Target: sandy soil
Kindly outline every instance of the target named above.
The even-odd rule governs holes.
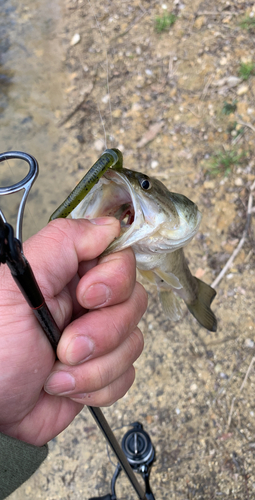
[[[65,1],[63,22],[59,35],[66,48],[65,68],[68,72],[65,107],[58,118],[61,124],[61,135],[67,138],[75,153],[72,164],[66,168],[66,175],[76,183],[105,148],[102,119],[108,147],[118,147],[124,152],[124,166],[155,176],[164,182],[170,190],[184,194],[198,204],[203,216],[200,231],[186,251],[192,273],[210,283],[216,278],[242,238],[247,222],[247,207],[250,190],[255,177],[254,139],[255,135],[255,78],[253,70],[246,81],[240,73],[240,65],[255,62],[254,35],[255,3],[238,0],[232,1],[166,0],[165,4],[143,0],[91,2]],[[218,318],[218,330],[216,334],[207,333],[188,313],[179,323],[172,323],[163,316],[154,290],[149,289],[149,308],[140,325],[145,337],[144,353],[136,364],[137,372],[136,382],[124,399],[103,412],[120,439],[130,423],[139,420],[150,434],[156,450],[157,459],[151,471],[151,483],[156,499],[191,500],[233,499],[246,500],[255,498],[255,383],[254,366],[243,386],[245,375],[254,355],[254,294],[255,290],[254,219],[253,214],[242,249],[218,286],[213,308]],[[78,500],[108,493],[114,467],[109,460],[104,440],[85,408],[70,427],[52,442],[48,459],[30,481],[12,495],[10,499]],[[155,19],[172,12],[176,15],[175,24],[158,33],[155,29]],[[131,500],[137,498],[122,475],[117,486],[118,498]],[[251,20],[247,29],[239,25],[245,17]],[[77,32],[80,36],[79,43],[72,45],[72,39]]]

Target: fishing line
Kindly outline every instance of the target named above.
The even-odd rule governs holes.
[[[108,101],[109,105],[110,119],[111,124],[110,127],[110,137],[112,138],[113,123],[112,118],[112,114],[111,99],[110,95],[109,74],[109,65],[108,52],[106,46],[105,40],[103,36],[100,24],[98,20],[94,9],[92,5],[90,0],[88,0],[88,2],[92,11],[92,14],[95,20],[97,28],[99,32],[103,46],[105,46],[106,60],[106,78],[107,94],[109,97]],[[103,127],[105,140],[105,147],[107,148],[106,132],[105,129],[100,110],[98,105],[99,114],[101,121],[101,123]]]
[[[97,104],[97,107],[100,118],[101,123],[104,133],[104,137],[105,149],[107,149],[107,140],[106,131],[104,123],[101,112],[99,106],[98,102]]]
[[[7,158],[6,160],[7,164],[10,171],[11,172],[12,180],[14,179],[14,173],[12,168]]]

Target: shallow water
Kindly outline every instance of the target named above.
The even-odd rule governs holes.
[[[1,15],[0,20],[0,152],[15,150],[24,151],[36,157],[40,166],[40,173],[29,197],[25,213],[24,230],[24,237],[28,237],[47,223],[48,217],[56,207],[56,200],[61,201],[66,194],[58,177],[63,172],[62,151],[63,142],[62,132],[58,125],[62,107],[66,97],[65,91],[66,79],[64,39],[61,35],[61,0],[27,0],[21,3],[16,0],[0,0]],[[25,175],[27,171],[27,163],[12,161],[2,163],[0,170],[0,186],[12,184]],[[14,224],[17,207],[17,198],[14,195],[0,199],[0,205],[8,221]]]

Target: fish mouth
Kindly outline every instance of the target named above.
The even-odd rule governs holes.
[[[132,185],[126,176],[123,175],[119,172],[112,170],[108,170],[95,187],[95,193],[92,193],[91,201],[88,206],[86,212],[86,218],[105,216],[112,216],[119,220],[121,228],[120,235],[121,236],[131,228],[131,226],[136,225],[140,226],[144,221],[144,215],[133,189]]]
[[[120,235],[118,238],[119,246],[125,248],[133,244],[142,237],[155,231],[156,229],[150,220],[148,220],[141,205],[139,198],[127,176],[120,172],[109,169],[100,179],[96,185],[91,190],[88,194],[74,210],[71,214],[71,218],[84,218],[89,219],[107,216],[112,216],[119,220],[121,226]]]
[[[100,207],[101,215],[114,217],[120,221],[121,229],[121,235],[128,230],[138,217],[137,206],[137,201],[134,196],[132,186],[128,179],[120,174],[120,173],[109,169],[104,175],[102,180],[105,184],[105,189],[102,185],[102,195],[100,203]]]

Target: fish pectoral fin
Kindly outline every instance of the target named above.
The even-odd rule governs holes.
[[[191,313],[203,327],[210,331],[216,332],[217,328],[217,320],[213,312],[210,307],[211,303],[216,295],[216,291],[209,285],[198,279],[199,278],[193,277],[196,281],[198,286],[198,290],[197,299],[191,304],[186,303],[188,308]]]
[[[155,285],[156,283],[155,276],[154,272],[150,270],[146,271],[147,270],[140,270],[139,268],[139,272],[144,279],[148,282]]]
[[[167,317],[173,321],[177,321],[181,319],[183,315],[183,310],[180,299],[179,299],[171,289],[167,290],[160,290],[159,288],[158,293],[159,291],[159,297],[162,307],[164,313]]]
[[[161,280],[162,280],[172,287],[176,289],[181,289],[182,287],[182,286],[178,278],[172,273],[167,273],[163,271],[159,268],[155,268],[154,271],[157,276],[159,276]]]

